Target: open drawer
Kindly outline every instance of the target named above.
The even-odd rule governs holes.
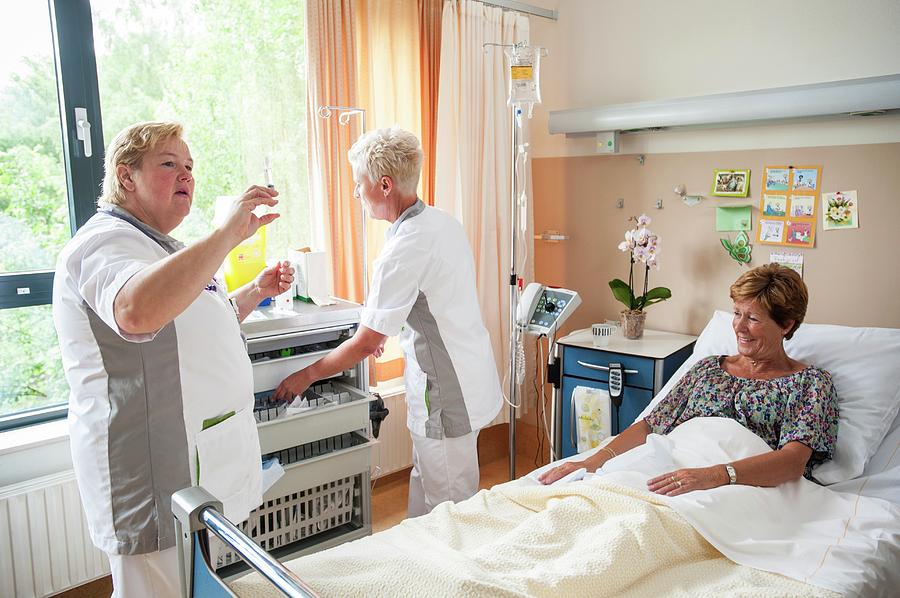
[[[371,465],[371,448],[379,441],[366,438],[360,438],[360,442],[355,446],[339,450],[284,466],[285,474],[266,492],[265,499],[270,500],[295,492],[300,488],[305,488],[327,483],[337,479],[351,476],[356,474],[369,472]]]
[[[325,438],[332,437],[366,428],[369,420],[369,404],[374,398],[371,394],[339,380],[329,380],[328,383],[340,397],[315,408],[293,415],[288,415],[258,424],[261,453],[266,454]]]
[[[343,342],[350,338],[353,329],[346,326],[334,326],[327,328],[271,335],[257,338],[247,338],[247,348],[253,370],[253,389],[255,393],[273,390],[287,377],[297,371],[306,368],[322,358]]]

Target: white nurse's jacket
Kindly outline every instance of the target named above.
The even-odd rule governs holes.
[[[435,439],[459,437],[482,428],[494,419],[502,406],[502,393],[488,333],[483,323],[476,292],[474,260],[468,240],[460,223],[442,210],[427,206],[420,200],[400,215],[387,232],[387,241],[375,263],[369,295],[361,316],[361,324],[387,336],[399,335],[406,359],[405,378],[409,429],[415,434]]]
[[[74,467],[93,542],[102,550],[116,554],[145,554],[174,546],[174,526],[171,509],[171,493],[199,482],[223,503],[227,517],[241,521],[261,502],[260,448],[253,413],[252,371],[235,313],[224,292],[214,280],[186,310],[156,333],[133,335],[120,331],[113,316],[113,302],[121,287],[137,272],[183,247],[181,243],[147,226],[119,207],[98,211],[67,244],[58,260],[53,293],[53,312],[70,392],[68,421]],[[212,426],[208,424],[233,412],[231,416]]]

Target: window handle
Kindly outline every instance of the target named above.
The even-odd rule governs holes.
[[[88,119],[86,108],[80,107],[75,107],[75,115],[76,133],[77,139],[83,142],[84,153],[84,157],[91,157],[92,155],[91,134],[90,136],[91,125]]]

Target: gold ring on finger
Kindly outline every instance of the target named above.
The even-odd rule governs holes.
[[[682,482],[680,480],[676,480],[676,482],[675,482],[678,488],[681,488],[682,486]]]

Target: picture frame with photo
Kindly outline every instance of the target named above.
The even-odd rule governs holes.
[[[727,197],[748,197],[749,189],[750,170],[717,170],[714,170],[714,177],[711,194],[714,196]]]

